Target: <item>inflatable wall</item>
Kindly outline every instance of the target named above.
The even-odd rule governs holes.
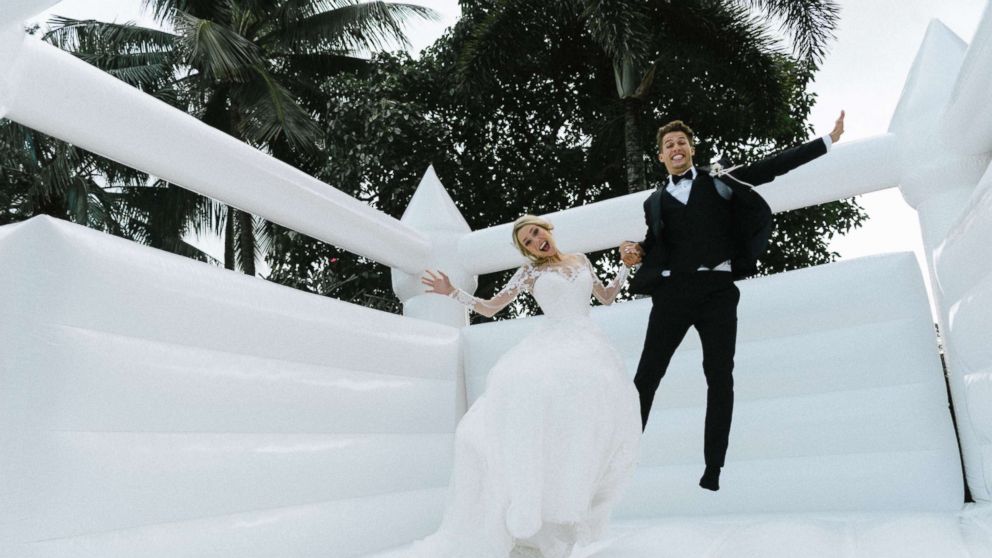
[[[15,0],[0,13],[0,115],[389,266],[406,316],[391,315],[291,290],[45,217],[0,228],[0,556],[35,558],[361,556],[407,543],[432,531],[441,519],[455,422],[484,388],[489,367],[542,317],[468,327],[466,310],[447,298],[424,294],[418,278],[424,268],[443,268],[464,290],[475,291],[477,275],[519,266],[506,224],[472,232],[432,171],[428,173],[402,220],[394,219],[125,85],[23,32],[21,20],[52,5],[54,0]],[[828,156],[758,189],[776,212],[897,186],[919,215],[934,298],[928,302],[919,270],[910,254],[879,255],[743,282],[736,378],[739,397],[723,490],[713,495],[695,487],[701,465],[704,386],[698,348],[691,333],[662,384],[632,489],[618,510],[612,538],[574,557],[686,556],[973,557],[992,555],[992,319],[992,170],[992,104],[992,10],[987,9],[970,46],[937,21],[927,31],[887,134],[837,145]],[[551,214],[562,248],[590,253],[643,235],[642,192]],[[640,348],[648,302],[639,300],[593,311],[634,370]],[[929,303],[933,303],[949,374],[945,385]],[[963,502],[965,485],[976,503]]]
[[[695,486],[703,467],[703,432],[706,397],[701,350],[694,329],[686,337],[660,387],[644,438],[640,468],[618,515],[627,518],[701,514],[836,511],[952,511],[960,509],[963,495],[958,451],[936,339],[920,271],[912,254],[905,253],[851,260],[742,282],[735,378],[735,416],[721,497],[711,498]],[[465,370],[471,399],[484,389],[486,372],[506,349],[517,343],[542,317],[468,327],[465,333]],[[651,303],[646,299],[595,309],[594,317],[621,350],[634,377]]]
[[[368,309],[286,288],[49,218],[0,228],[0,437],[0,541],[12,547],[3,557],[218,556],[355,556],[407,541],[431,529],[439,518],[449,471],[455,414],[455,378],[460,373],[459,334],[456,329]]]

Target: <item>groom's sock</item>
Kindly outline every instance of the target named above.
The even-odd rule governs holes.
[[[704,473],[699,482],[699,485],[703,488],[714,491],[719,491],[719,478],[721,470],[720,466],[706,466]]]

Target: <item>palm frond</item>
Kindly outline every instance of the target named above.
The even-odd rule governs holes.
[[[197,18],[218,21],[228,21],[233,8],[231,0],[143,0],[143,7],[151,12],[152,17],[162,23],[175,23],[176,19],[181,14],[189,14]]]
[[[148,245],[206,261],[209,257],[188,245],[182,238],[187,235],[209,233],[216,234],[223,229],[223,223],[216,222],[214,214],[219,203],[206,197],[163,181],[158,181],[153,185],[119,187],[115,207],[126,236]]]
[[[264,43],[297,49],[318,50],[334,49],[356,51],[382,50],[392,45],[409,48],[409,43],[404,28],[409,19],[418,18],[434,21],[440,17],[436,11],[418,5],[377,1],[358,3],[353,0],[328,4],[344,4],[302,18],[289,25],[282,25],[273,32],[261,38]]]
[[[105,54],[91,54],[81,53],[76,55],[84,61],[143,91],[149,92],[163,88],[174,81],[174,67],[168,55],[161,53],[119,55]]]
[[[491,69],[504,66],[508,61],[505,54],[514,50],[502,46],[504,41],[518,39],[520,34],[513,32],[524,19],[523,15],[534,10],[532,3],[527,0],[500,0],[474,28],[459,57],[456,66],[457,82],[464,87],[477,80],[485,80],[490,77]]]
[[[241,136],[251,142],[258,144],[268,143],[283,136],[290,144],[305,150],[314,150],[321,134],[321,130],[306,111],[302,109],[291,92],[274,78],[272,74],[262,68],[255,68],[256,79],[232,89],[232,96],[236,97],[241,111]]]
[[[266,12],[277,25],[287,25],[323,12],[339,8],[348,4],[350,0],[281,0],[270,4],[274,4],[271,9]]]
[[[714,103],[720,106],[731,106],[753,118],[758,119],[768,116],[766,107],[781,106],[788,87],[782,80],[786,54],[777,48],[778,42],[770,35],[765,27],[757,24],[744,6],[718,3],[692,10],[663,4],[656,15],[659,24],[664,26],[663,42],[659,47],[661,54],[657,60],[655,80],[661,90],[666,89],[666,81],[679,75],[680,88],[706,95]]]
[[[692,61],[693,56],[701,56],[721,67],[736,64],[741,60],[748,60],[757,68],[770,69],[776,51],[776,42],[759,23],[752,18],[746,9],[738,5],[716,3],[705,9],[683,9],[665,6],[660,8],[656,17],[665,27],[666,44],[661,45],[664,56],[658,63],[667,66],[673,61]],[[679,58],[672,55],[679,52]]]
[[[633,64],[642,65],[646,62],[644,56],[648,51],[651,40],[647,25],[649,18],[646,4],[626,0],[586,0],[581,15],[594,40],[612,60],[615,65]]]
[[[46,36],[46,40],[92,65],[143,91],[171,104],[176,104],[178,95],[172,85],[175,80],[177,60],[174,49],[177,37],[172,34],[129,24],[119,24],[59,17],[53,19],[53,28]]]
[[[214,21],[200,18],[184,12],[178,12],[175,22],[177,31],[180,37],[179,43],[185,62],[202,73],[208,79],[227,81],[243,81],[250,78],[253,72],[253,68],[263,63],[259,49],[254,43],[224,25]]]
[[[839,7],[834,0],[735,0],[747,6],[761,10],[781,20],[782,27],[792,36],[797,54],[802,58],[817,64],[822,62],[829,41],[835,38],[834,34],[839,20]]]
[[[42,38],[61,49],[69,52],[110,53],[124,54],[166,52],[171,51],[177,38],[175,34],[166,31],[139,26],[133,23],[111,23],[94,20],[82,20],[61,16],[55,16],[48,20],[49,30]]]

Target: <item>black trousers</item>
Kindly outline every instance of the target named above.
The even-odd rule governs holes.
[[[642,353],[635,378],[635,384],[639,392],[643,427],[645,427],[659,383],[666,372],[673,354],[684,338],[690,326],[695,327],[701,340],[703,357],[703,369],[707,383],[707,406],[705,422],[704,453],[706,466],[723,466],[728,444],[734,400],[733,373],[737,326],[737,306],[740,294],[729,272],[702,271],[693,273],[675,274],[664,279],[652,297],[653,303]]]

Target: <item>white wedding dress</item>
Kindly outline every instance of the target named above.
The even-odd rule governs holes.
[[[626,278],[626,268],[606,287],[598,280],[588,259],[580,253],[565,267],[522,266],[503,290],[487,302],[457,290],[453,296],[478,312],[491,316],[526,291],[531,292],[546,316],[544,324],[501,357],[489,373],[485,392],[473,404],[457,427],[454,466],[443,524],[435,534],[415,544],[403,556],[422,558],[503,558],[522,556],[565,558],[575,545],[594,541],[606,525],[610,511],[636,464],[641,430],[638,394],[618,353],[589,315],[591,293],[604,303],[611,304]]]

